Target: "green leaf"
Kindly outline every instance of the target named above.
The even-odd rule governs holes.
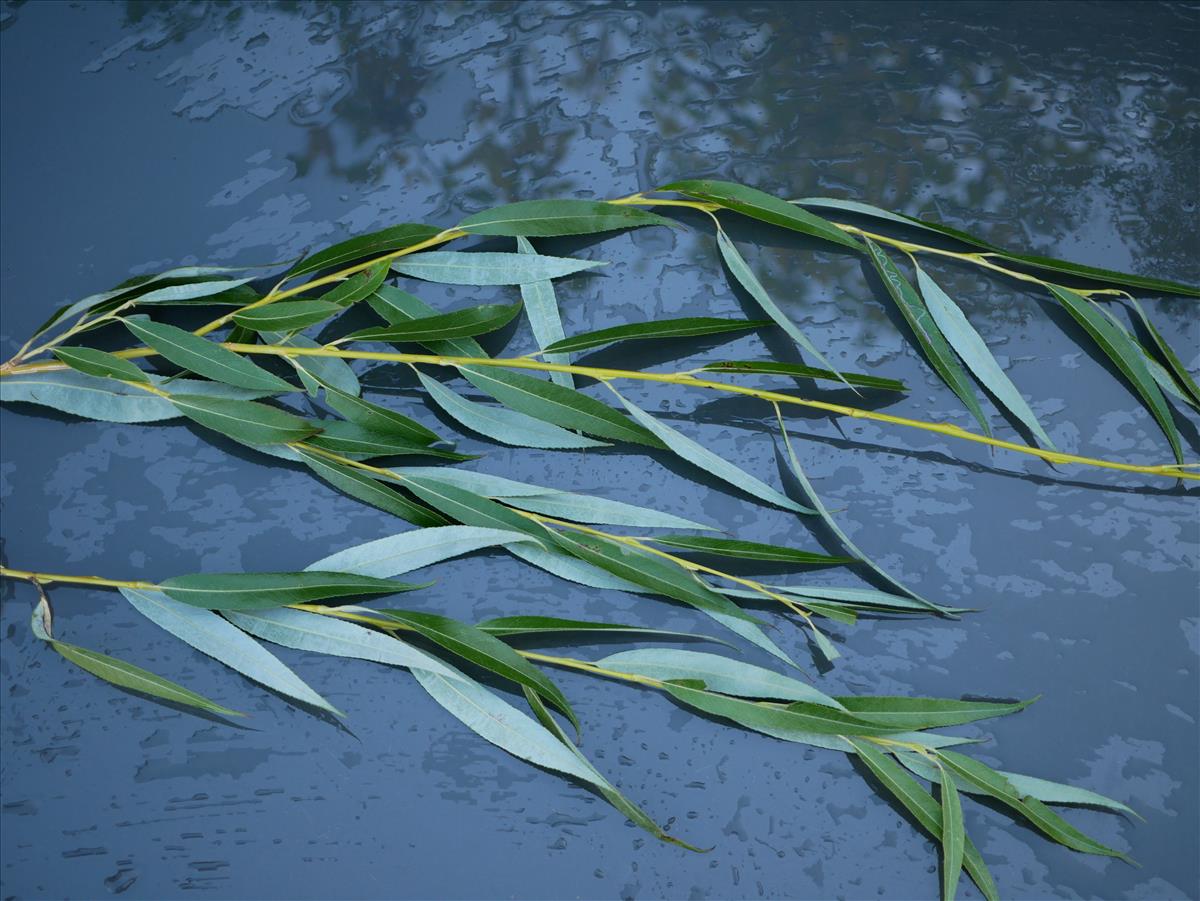
[[[264,445],[288,443],[302,440],[316,433],[319,429],[299,417],[274,407],[250,401],[185,394],[173,394],[169,400],[182,414],[201,425],[219,432],[239,442],[251,445]]]
[[[912,598],[880,591],[875,589],[847,588],[832,586],[770,586],[773,590],[792,595],[806,600],[816,598],[825,602],[868,611],[877,610],[898,612],[915,611],[926,612],[933,609],[942,615],[953,616],[968,612],[968,608],[949,607],[935,604],[930,607],[928,603],[919,601]]]
[[[79,372],[100,378],[109,377],[124,381],[149,383],[149,376],[130,361],[106,352],[85,347],[60,347],[53,349],[54,355],[62,362]]]
[[[610,388],[638,423],[655,436],[664,445],[681,458],[698,467],[709,475],[719,479],[765,502],[802,514],[812,514],[817,512],[800,504],[753,476],[749,474],[637,407],[610,386]]]
[[[432,672],[454,680],[471,681],[466,676],[434,656],[393,637],[387,636],[358,625],[328,616],[284,607],[266,610],[228,611],[224,615],[238,627],[263,640],[298,650],[409,668],[416,674],[418,670]]]
[[[948,727],[1016,713],[1026,708],[1036,699],[1020,702],[990,702],[986,701],[912,697],[864,696],[837,697],[842,705],[861,719],[871,722],[911,730]]]
[[[316,384],[305,383],[310,395],[316,396],[316,388],[320,386],[331,387],[351,396],[360,395],[361,387],[357,377],[347,361],[336,357],[310,356],[292,356],[283,358],[297,371],[303,381],[307,378]],[[323,345],[301,334],[291,335],[279,332],[265,332],[262,337],[268,342],[277,345],[304,348],[317,348]]]
[[[1068,289],[1051,285],[1050,290],[1076,322],[1083,328],[1118,369],[1140,397],[1168,439],[1177,462],[1184,462],[1179,434],[1166,400],[1146,365],[1144,357],[1136,341],[1122,328],[1107,317],[1088,299]]]
[[[413,442],[397,435],[366,428],[356,423],[337,420],[317,420],[311,424],[320,427],[320,432],[308,439],[307,443],[342,455],[355,455],[363,459],[380,456],[401,455],[422,455],[457,461],[476,459],[476,457],[431,447],[423,442]]]
[[[321,300],[296,300],[279,302],[238,312],[232,316],[235,322],[256,332],[279,331],[289,331],[304,328],[322,321],[342,311],[339,305]]]
[[[342,716],[341,712],[313,690],[290,669],[250,637],[214,612],[178,602],[157,591],[140,589],[120,588],[121,593],[132,606],[157,625],[194,648],[272,690],[305,704]]]
[[[892,259],[874,242],[866,238],[866,245],[874,268],[912,331],[926,359],[934,370],[959,398],[979,423],[985,434],[991,436],[991,430],[968,376],[951,350],[921,297],[896,266]]]
[[[528,320],[539,347],[544,350],[548,345],[565,338],[564,332],[553,282],[548,279],[521,284],[520,289]],[[571,373],[553,372],[549,375],[553,382],[567,388],[575,388]],[[518,236],[516,240],[519,254],[536,255],[536,251],[526,237]],[[568,364],[572,361],[568,354],[545,354],[544,358],[547,363]]]
[[[1042,256],[1014,253],[963,231],[932,221],[894,213],[866,203],[830,198],[803,198],[790,202],[807,207],[837,209],[913,227],[952,238],[1012,262],[1017,262],[1031,268],[1073,275],[1086,279],[1111,285],[1141,288],[1155,292],[1200,297],[1200,288],[1171,281],[1115,271]]]
[[[662,681],[701,680],[708,690],[742,697],[805,702],[835,709],[843,709],[839,701],[804,683],[765,668],[709,653],[677,649],[647,648],[616,653],[597,661],[597,665],[608,669],[645,676]]]
[[[99,378],[71,370],[21,373],[0,378],[0,401],[33,403],[85,418],[110,422],[131,423],[155,422],[180,417],[181,411],[167,398],[149,393],[134,385],[108,378]],[[260,397],[269,392],[253,392],[214,382],[178,379],[171,382],[170,387],[192,396],[203,395],[207,397],[237,399]],[[165,379],[148,373],[151,384],[158,386],[164,384]]]
[[[573,556],[556,547],[543,548],[524,545],[515,545],[508,548],[510,553],[527,563],[565,580],[587,587],[610,590],[617,590],[635,594],[651,593],[649,589],[619,577],[591,563]]]
[[[660,511],[597,497],[548,489],[546,494],[529,496],[523,495],[505,500],[508,505],[557,518],[592,524],[618,525],[642,528],[690,528],[712,530],[713,527],[697,523]]]
[[[1151,337],[1154,345],[1163,359],[1178,385],[1187,396],[1186,400],[1194,405],[1200,405],[1200,387],[1196,383],[1187,369],[1166,340],[1152,323],[1142,307],[1137,301],[1131,299],[1134,307],[1146,330]]]
[[[534,615],[522,615],[494,618],[479,622],[475,625],[483,631],[498,637],[535,636],[547,634],[578,633],[585,636],[592,632],[600,635],[617,632],[652,636],[665,639],[684,638],[709,641],[729,645],[719,639],[691,632],[678,632],[621,624],[586,621]]]
[[[471,252],[433,251],[402,258],[392,264],[393,270],[404,275],[443,284],[485,286],[514,285],[563,277],[574,273],[604,265],[605,261],[594,261],[538,255],[496,252]]]
[[[165,358],[176,365],[211,379],[247,389],[275,392],[288,392],[296,390],[290,384],[266,371],[255,364],[209,340],[173,326],[155,322],[145,317],[137,316],[124,319],[125,324],[133,334]]]
[[[807,625],[814,644],[818,652],[823,658],[828,665],[832,665],[835,660],[840,658],[841,654],[832,642],[815,624],[810,621]]]
[[[954,901],[962,867],[966,837],[960,799],[952,778],[944,778],[941,783],[942,839],[943,861],[943,896],[946,901]],[[944,776],[945,771],[939,761],[938,765]]]
[[[543,526],[492,500],[432,478],[408,475],[403,477],[403,484],[419,498],[452,519],[465,525],[514,531],[527,534],[541,541],[549,534]]]
[[[382,284],[390,271],[387,262],[381,262],[346,279],[322,295],[321,300],[344,308],[373,295]]]
[[[494,368],[459,366],[460,370],[469,381],[510,408],[558,426],[569,429],[576,429],[595,436],[659,448],[663,446],[653,433],[602,402],[578,391],[520,373]]]
[[[333,387],[326,386],[325,402],[347,420],[369,430],[403,439],[413,444],[428,445],[440,440],[440,436],[409,417]]]
[[[958,778],[1016,811],[1051,839],[1072,849],[1084,853],[1114,857],[1131,862],[1127,856],[1090,838],[1035,798],[1021,796],[1015,787],[1000,773],[977,760],[955,752],[942,750],[938,752],[939,761]]]
[[[866,741],[849,738],[848,741],[863,762],[929,834],[939,841],[943,838],[941,807],[928,791],[918,783],[897,764]],[[971,840],[963,835],[963,866],[979,888],[988,901],[999,901],[999,896],[993,880],[980,854]]]
[[[318,252],[296,264],[287,275],[293,277],[354,262],[361,259],[379,256],[409,247],[432,238],[441,232],[438,228],[419,224],[403,223],[369,234],[350,239]]]
[[[747,373],[833,381],[842,381],[851,386],[902,392],[909,390],[903,382],[892,379],[861,374],[838,372],[795,364],[752,361],[724,361],[706,364],[702,371]]]
[[[773,300],[743,258],[732,241],[728,238],[723,229],[718,228],[717,235],[718,246],[723,259],[735,278],[769,316],[779,326],[798,344],[808,352],[846,384],[851,385],[832,365],[804,333]]]
[[[654,542],[701,553],[737,558],[742,560],[811,565],[834,565],[853,562],[858,558],[832,556],[768,544],[739,540],[683,535],[654,536]]]
[[[172,599],[206,609],[229,610],[255,610],[363,594],[388,594],[414,590],[425,586],[347,573],[315,571],[300,572],[204,573],[172,577],[160,583],[159,588]]]
[[[319,477],[349,496],[422,527],[448,525],[450,520],[433,510],[408,498],[361,471],[328,459],[312,451],[297,447],[296,453]]]
[[[474,402],[464,398],[435,379],[426,375],[418,370],[414,370],[430,399],[449,416],[468,429],[493,440],[512,446],[551,449],[601,447],[607,444],[574,433],[521,412]]]
[[[368,304],[386,323],[398,325],[407,323],[413,320],[438,315],[438,311],[411,294],[389,285],[381,285],[368,300]],[[440,341],[424,342],[427,348],[434,354],[476,358],[485,358],[489,356],[473,338],[457,338]]]
[[[601,202],[569,199],[565,200],[537,200],[512,203],[469,216],[456,227],[461,231],[484,235],[540,237],[585,234],[654,225],[675,226],[672,221],[632,206]]]
[[[521,310],[523,304],[519,302],[511,305],[487,304],[443,314],[412,320],[406,323],[369,328],[352,333],[340,341],[417,342],[433,341],[476,336],[494,331],[507,325]]]
[[[547,351],[576,352],[620,341],[680,337],[695,337],[758,328],[771,323],[767,320],[743,320],[708,317],[691,317],[622,325],[573,336],[556,342],[548,347]]]
[[[795,453],[777,406],[776,411],[791,470],[801,484],[806,495],[827,527],[839,540],[845,550],[855,557],[879,576],[930,610],[943,612],[943,608],[933,602],[927,600],[902,583],[870,558],[851,540],[830,513],[808,479]]]
[[[114,685],[174,703],[198,708],[221,715],[240,717],[246,715],[222,706],[173,682],[148,671],[113,657],[52,638],[50,608],[43,596],[34,610],[32,620],[33,630],[36,636],[48,642],[61,656],[88,672]]]
[[[427,639],[470,662],[517,684],[528,688],[549,702],[566,716],[578,733],[582,728],[568,700],[558,687],[540,670],[499,639],[471,625],[438,614],[408,610],[386,609],[379,612],[411,628]]]
[[[505,529],[483,528],[471,526],[454,525],[419,529],[393,535],[344,549],[311,564],[305,569],[343,572],[382,578],[390,578],[477,550],[520,542],[536,542],[532,536]]]
[[[703,201],[713,203],[758,220],[827,240],[860,252],[863,246],[852,237],[838,229],[830,222],[760,190],[733,183],[706,179],[678,181],[661,187],[658,191],[676,191]]]
[[[928,310],[945,339],[984,387],[1015,417],[1032,433],[1043,447],[1053,450],[1057,449],[1022,395],[999,365],[979,333],[975,330],[959,307],[919,266],[914,264],[919,288]]]

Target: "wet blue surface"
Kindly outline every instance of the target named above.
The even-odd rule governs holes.
[[[1053,4],[717,5],[442,4],[253,6],[58,3],[1,7],[3,354],[7,357],[54,306],[140,273],[190,261],[259,263],[400,220],[444,224],[502,201],[549,196],[615,196],[690,175],[721,174],[783,194],[840,194],[939,217],[1019,248],[1197,282],[1197,7]],[[137,662],[253,715],[249,729],[228,728],[118,692],[70,668],[28,633],[30,591],[6,584],[3,595],[3,897],[167,897],[934,898],[935,849],[839,755],[776,742],[688,715],[659,696],[565,674],[559,679],[587,725],[585,750],[623,789],[681,836],[716,850],[696,856],[647,840],[596,797],[490,748],[443,714],[405,673],[285,652],[281,655],[350,717],[348,732],[291,707],[163,635],[109,592],[55,590],[58,634]],[[1199,895],[1197,522],[1194,497],[1139,476],[1063,470],[884,425],[793,416],[803,463],[858,543],[931,597],[982,609],[959,622],[876,622],[833,631],[845,655],[824,686],[862,692],[1045,697],[1028,711],[980,730],[987,761],[1101,791],[1135,806],[1145,824],[1082,810],[1070,818],[1143,863],[1142,870],[1056,848],[993,810],[970,803],[966,823],[1008,898],[1193,898]],[[98,425],[25,407],[1,409],[4,559],[15,567],[154,579],[197,570],[298,568],[335,549],[397,531],[397,523],[281,466],[185,428]],[[1169,458],[1164,440],[1140,405],[1037,294],[957,268],[937,268],[1063,449],[1157,463]],[[905,378],[915,390],[888,411],[967,424],[967,415],[917,358],[876,285],[855,261],[740,224],[733,230],[762,277],[839,367]],[[559,291],[569,332],[643,317],[742,313],[719,268],[710,229],[543,245],[612,262],[602,275],[573,280]],[[807,523],[704,484],[686,467],[638,451],[573,454],[513,450],[464,439],[487,471],[653,505],[758,539],[819,547]],[[411,599],[465,618],[534,610],[697,630],[695,616],[666,604],[576,588],[495,553],[439,565],[437,587]],[[769,409],[639,387],[630,396],[778,485]],[[1194,301],[1149,298],[1148,309],[1194,371],[1199,353]],[[429,423],[447,428],[396,372],[376,371],[363,380]],[[791,355],[781,335],[764,332],[695,357]],[[432,302],[463,301],[467,292],[421,291]],[[802,635],[784,628],[779,641],[804,656]],[[848,571],[812,576],[857,585]]]

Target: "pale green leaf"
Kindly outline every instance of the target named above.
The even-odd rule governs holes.
[[[595,261],[547,256],[497,252],[430,251],[400,258],[392,264],[393,270],[403,275],[444,284],[484,286],[515,285],[557,278],[604,265],[605,261]]]
[[[565,337],[556,294],[552,281],[548,279],[521,284],[520,290],[532,331],[539,347],[544,350],[547,346]],[[571,373],[553,372],[549,375],[552,381],[567,388],[575,388]],[[536,251],[525,237],[518,235],[516,239],[519,254],[536,255]],[[570,354],[544,354],[545,362],[557,364],[570,364]]]
[[[325,557],[309,565],[306,570],[334,571],[383,578],[390,578],[477,550],[521,542],[537,543],[533,536],[504,529],[454,525],[412,530],[350,547]]]

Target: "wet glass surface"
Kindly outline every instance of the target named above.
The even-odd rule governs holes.
[[[0,12],[3,114],[3,350],[6,358],[54,307],[142,272],[194,261],[262,263],[401,220],[438,223],[515,198],[620,195],[682,177],[718,174],[786,195],[841,194],[939,218],[1017,248],[1197,282],[1198,12],[1184,5],[976,4],[130,4],[5,4]],[[565,674],[558,677],[587,725],[585,750],[621,787],[679,835],[716,850],[696,856],[645,838],[595,796],[502,754],[450,720],[405,673],[281,651],[281,656],[350,717],[347,730],[295,709],[177,643],[105,591],[55,590],[59,635],[143,664],[254,717],[232,729],[122,693],[68,667],[28,633],[29,588],[3,586],[3,897],[346,897],[911,898],[937,895],[936,851],[841,755],[776,742],[689,715],[659,696]],[[859,692],[1044,698],[1026,712],[978,730],[988,762],[1102,791],[1137,808],[1145,824],[1083,810],[1070,818],[1143,864],[1142,870],[1054,847],[994,810],[970,803],[966,823],[1008,898],[1188,898],[1199,891],[1197,523],[1194,495],[1136,476],[1049,467],[921,432],[793,414],[802,462],[858,543],[932,598],[982,609],[959,622],[871,622],[832,631],[845,654],[824,685]],[[11,406],[0,409],[5,562],[23,568],[153,579],[190,571],[299,568],[335,549],[396,532],[398,524],[289,469],[183,426],[116,426]],[[1160,463],[1167,446],[1140,404],[1037,293],[944,265],[937,270],[1065,451]],[[730,225],[759,274],[837,366],[904,378],[914,390],[888,412],[969,424],[966,412],[916,357],[879,285],[853,259],[738,222]],[[710,228],[540,244],[610,262],[603,274],[571,280],[559,290],[568,332],[658,316],[744,314],[748,309],[720,272]],[[622,450],[575,454],[508,449],[466,438],[461,448],[486,451],[480,470],[640,503],[721,525],[741,537],[818,548],[830,538],[783,511],[757,506],[658,454]],[[574,587],[497,553],[439,565],[436,588],[410,599],[470,619],[522,610],[697,630],[696,616],[670,605]],[[631,387],[629,396],[778,485],[770,411],[748,403]],[[1200,337],[1193,300],[1149,298],[1150,314],[1195,371]],[[401,371],[380,368],[363,379],[406,411],[446,430]],[[778,333],[694,349],[696,358],[795,357]],[[665,351],[624,348],[591,359],[640,365],[668,363]],[[440,306],[474,296],[465,290],[421,290]],[[785,628],[778,640],[804,658],[803,636]],[[811,576],[852,585],[848,571]],[[524,327],[509,347],[533,347]]]

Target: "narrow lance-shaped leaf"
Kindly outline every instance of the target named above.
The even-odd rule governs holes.
[[[121,588],[121,593],[134,608],[168,632],[194,648],[268,688],[300,702],[342,716],[340,712],[273,655],[247,635],[214,612],[176,601],[157,591],[141,589]]]
[[[492,500],[435,479],[408,475],[403,477],[403,484],[416,496],[447,516],[465,525],[506,530],[527,534],[539,541],[549,535],[544,526]]]
[[[419,611],[388,609],[379,612],[409,627],[422,636],[465,660],[537,693],[567,717],[578,733],[581,729],[578,719],[565,695],[543,672],[499,639],[469,624],[437,614]]]
[[[567,199],[522,201],[505,205],[469,216],[456,227],[460,230],[483,235],[540,237],[585,234],[654,225],[675,226],[671,220],[629,205],[583,200]]]
[[[175,365],[212,379],[247,389],[277,392],[289,392],[295,390],[293,386],[240,356],[208,340],[181,329],[140,316],[124,319],[125,324],[134,335]]]
[[[834,533],[846,550],[882,578],[930,610],[942,612],[942,608],[933,602],[927,600],[902,583],[870,558],[853,542],[832,516],[804,472],[794,451],[780,410],[776,405],[776,412],[791,470],[801,485],[806,495],[829,530]]]
[[[836,698],[842,705],[861,719],[871,722],[911,730],[948,727],[1016,713],[1026,708],[1035,700],[1011,702],[995,702],[975,700],[911,697],[865,696],[848,696]]]
[[[489,304],[413,320],[406,323],[369,328],[354,332],[341,339],[339,343],[355,341],[402,342],[424,342],[476,336],[494,331],[508,324],[521,311],[522,303],[508,305]]]
[[[53,637],[49,607],[44,596],[35,608],[32,617],[32,628],[37,637],[48,642],[62,657],[84,670],[114,685],[174,703],[198,708],[221,715],[241,717],[245,715],[220,705],[173,682],[141,668],[110,656],[58,640]]]
[[[294,452],[322,479],[349,496],[399,517],[417,526],[444,526],[450,524],[450,520],[434,510],[410,499],[365,473],[327,458],[309,449],[297,447]]]
[[[321,300],[342,307],[347,307],[372,295],[382,284],[389,272],[389,265],[384,262],[354,274],[322,295]]]
[[[876,271],[913,333],[928,363],[959,398],[979,423],[985,434],[991,436],[991,430],[969,378],[950,348],[921,297],[900,271],[892,259],[875,243],[867,237],[866,242],[868,254]]]
[[[661,187],[659,191],[676,191],[703,201],[713,203],[758,220],[820,238],[860,252],[863,248],[859,242],[826,220],[765,192],[735,183],[707,179],[678,181]]]
[[[720,361],[707,364],[703,367],[703,371],[774,375],[830,381],[842,381],[854,387],[903,392],[908,390],[903,382],[893,379],[854,373],[843,373],[796,364],[782,363],[771,361]]]
[[[890,793],[901,803],[926,831],[938,841],[942,840],[943,833],[941,807],[931,794],[897,764],[868,742],[854,738],[846,739],[862,761]],[[979,852],[970,839],[963,836],[963,866],[988,901],[999,901],[999,895],[994,882]]]
[[[981,336],[970,323],[960,308],[920,266],[914,266],[921,294],[936,325],[950,345],[984,387],[1015,417],[1032,433],[1043,447],[1053,450],[1057,449],[1023,396],[999,365]]]
[[[425,586],[347,573],[312,571],[299,572],[204,573],[172,577],[160,583],[159,588],[172,599],[201,608],[224,610],[256,610],[341,597],[369,594],[388,594],[414,590]]]
[[[413,368],[430,399],[449,416],[468,429],[493,440],[512,446],[551,449],[576,449],[609,446],[605,443],[591,439],[515,410],[473,402],[461,396],[435,379]]]
[[[629,633],[667,639],[684,638],[714,642],[734,647],[728,643],[716,638],[692,632],[682,632],[649,628],[624,624],[575,620],[544,616],[522,615],[520,616],[500,617],[481,621],[475,625],[483,631],[498,637],[520,637],[576,633],[584,637],[591,633],[601,636],[607,633]]]
[[[391,267],[398,273],[428,281],[446,284],[483,286],[514,285],[557,278],[604,265],[605,261],[595,261],[547,256],[497,252],[474,252],[432,251],[398,259]]]
[[[403,223],[367,235],[359,236],[337,244],[313,254],[296,264],[287,275],[293,277],[325,269],[338,267],[363,259],[379,256],[409,247],[434,237],[441,232],[438,228],[421,224]]]
[[[769,316],[778,325],[796,342],[848,386],[853,387],[850,382],[841,375],[805,334],[774,301],[750,268],[734,244],[722,229],[718,228],[717,235],[718,246],[723,259],[735,278]]]
[[[753,476],[745,472],[664,423],[638,408],[609,385],[609,387],[638,423],[654,435],[664,445],[680,457],[711,475],[761,500],[797,513],[812,514],[817,511],[800,504]]]
[[[79,372],[92,376],[103,378],[107,377],[124,381],[149,383],[149,376],[130,361],[106,352],[85,347],[60,347],[53,350],[54,355],[61,361]]]
[[[395,436],[416,444],[431,444],[441,439],[437,434],[406,415],[326,385],[325,401],[334,410],[342,415],[346,420],[376,432]]]
[[[332,388],[356,398],[361,392],[361,386],[348,361],[334,357],[296,355],[284,358],[297,371],[310,395],[316,397],[318,387]],[[304,335],[279,332],[266,332],[261,335],[270,344],[311,349],[321,347],[320,343]],[[229,341],[236,342],[232,334]]]
[[[1180,388],[1187,396],[1187,400],[1195,406],[1200,406],[1200,388],[1170,345],[1151,321],[1140,304],[1136,300],[1130,299],[1143,325],[1166,364],[1168,369]]]
[[[758,328],[770,324],[770,320],[749,320],[706,317],[691,317],[630,324],[602,329],[565,338],[549,346],[548,351],[573,352],[585,350],[621,341],[658,339],[676,337],[697,337]]]
[[[472,460],[478,457],[433,447],[423,442],[415,442],[393,433],[376,431],[352,422],[337,420],[315,420],[313,425],[321,427],[319,433],[308,439],[307,444],[343,455],[353,455],[358,459],[395,455],[421,455],[456,461]]]
[[[343,572],[382,578],[390,578],[477,550],[520,542],[537,543],[533,536],[509,530],[456,525],[412,530],[346,548],[312,563],[305,569]]]
[[[806,625],[814,645],[818,652],[828,665],[832,665],[841,656],[840,652],[833,643],[818,627],[815,623],[809,621]]]
[[[251,445],[283,444],[303,440],[319,431],[318,427],[293,414],[264,404],[248,401],[181,393],[171,395],[170,401],[180,413],[201,425],[219,432],[239,442]]]
[[[550,345],[565,338],[557,297],[552,281],[547,279],[520,284],[520,289],[528,320],[539,347],[544,350]],[[552,381],[567,388],[574,388],[574,381],[571,373],[553,372],[549,375]],[[519,254],[536,255],[536,250],[525,237],[518,235],[516,239]],[[568,354],[547,353],[544,357],[547,363],[568,364],[572,361]]]
[[[697,552],[736,558],[741,560],[806,565],[832,565],[853,562],[858,558],[833,556],[763,543],[729,539],[682,535],[665,535],[652,538],[655,543]]]
[[[963,862],[964,850],[966,838],[960,799],[953,778],[943,778],[941,785],[943,871],[943,896],[946,901],[954,901]],[[946,773],[939,759],[938,766],[944,777]]]
[[[1179,434],[1166,400],[1146,365],[1141,349],[1130,335],[1096,308],[1093,302],[1071,290],[1053,285],[1049,289],[1076,322],[1084,329],[1135,390],[1168,439],[1176,461],[1182,463],[1184,459]]]
[[[339,305],[321,300],[297,300],[279,302],[238,312],[233,315],[234,322],[256,332],[287,331],[301,329],[323,321],[343,311]]]

